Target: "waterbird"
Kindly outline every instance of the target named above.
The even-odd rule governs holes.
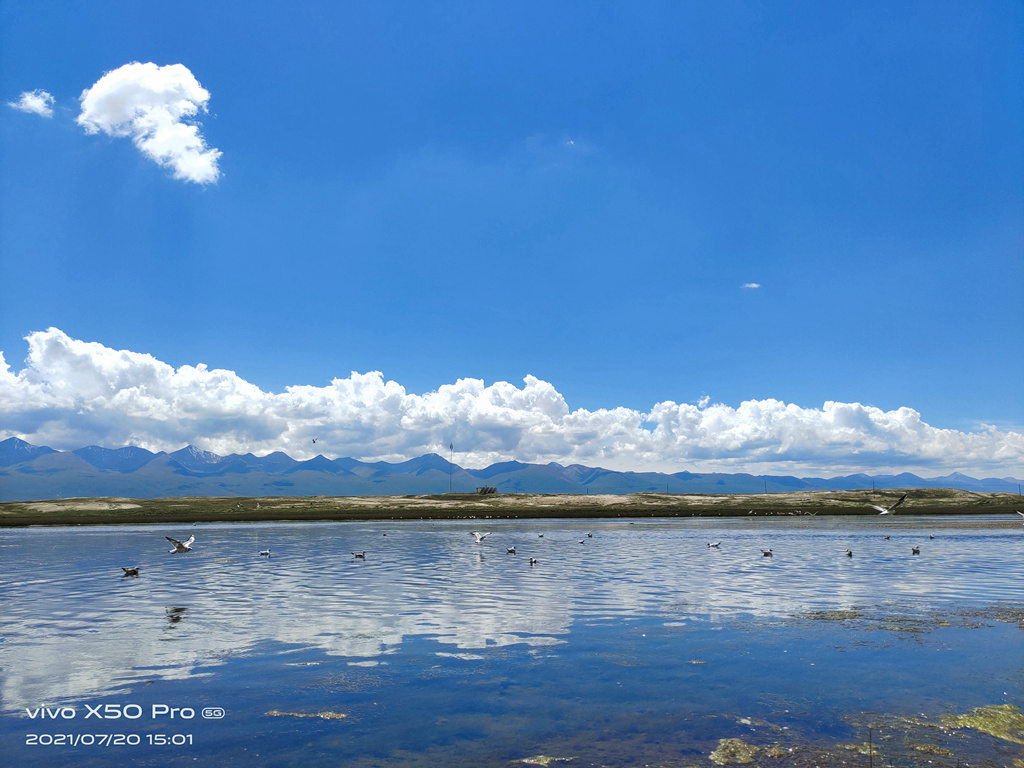
[[[121,567],[124,572],[124,577],[137,577],[139,574],[139,566],[132,567]]]
[[[510,554],[514,554],[516,553],[516,549],[513,545],[513,547],[508,547],[506,548],[506,552]]]
[[[888,535],[886,535],[882,538],[885,540],[889,540],[892,538]]]
[[[907,497],[905,492],[897,501],[888,507],[882,507],[878,505],[868,505],[879,511],[880,515],[892,514],[898,506],[899,507]]]
[[[195,536],[192,535],[184,542],[179,541],[168,536],[164,536],[175,548],[168,551],[171,553],[184,553],[190,551],[195,540]]]
[[[271,552],[270,548],[265,549],[267,550],[260,550],[258,554],[260,555],[258,556],[264,556],[269,558],[271,556]]]
[[[848,549],[847,549],[845,554],[846,554],[847,557],[852,558],[853,556],[852,550]]]
[[[912,548],[912,554],[915,555],[919,555],[920,553],[920,548],[916,546]]]
[[[593,534],[588,532],[587,535],[588,538],[593,538]]]
[[[1016,514],[1021,515],[1019,516],[1024,517],[1024,512],[1018,511],[1020,510],[1015,510]]]
[[[355,559],[366,559],[366,553],[367,552],[363,551],[359,553],[355,552],[351,552]]]
[[[538,538],[543,538],[544,536],[544,534],[542,533],[540,534],[538,534]]]
[[[721,544],[720,540],[715,542],[711,543],[707,543],[707,547],[710,548],[720,548]]]
[[[470,533],[475,537],[476,543],[480,543],[480,542],[491,534],[490,532],[482,533],[474,531]]]
[[[539,561],[535,558],[530,557],[529,561],[529,565],[531,566],[536,565]]]
[[[773,557],[773,554],[772,549],[763,550],[762,548],[762,555],[765,557]]]

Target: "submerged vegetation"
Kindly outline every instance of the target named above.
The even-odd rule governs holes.
[[[744,764],[752,762],[760,749],[756,746],[749,744],[738,738],[721,739],[716,749],[711,752],[709,756],[710,760],[718,765]]]
[[[964,715],[947,715],[942,718],[942,725],[947,728],[971,728],[1003,740],[1019,744],[1024,744],[1024,714],[1016,706],[1009,704],[1003,704],[977,708]]]

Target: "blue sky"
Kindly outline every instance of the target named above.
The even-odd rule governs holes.
[[[714,461],[802,466],[975,468],[1001,474],[1024,471],[1024,139],[1024,6],[1014,2],[956,3],[413,3],[189,4],[1,2],[0,12],[0,271],[0,344],[17,398],[0,430],[38,441],[167,447],[178,441],[300,452],[298,428],[283,442],[266,424],[231,431],[239,413],[196,414],[191,431],[178,433],[114,424],[114,406],[76,401],[74,377],[33,358],[25,337],[54,327],[69,340],[149,356],[173,369],[201,364],[231,372],[261,398],[374,371],[421,397],[468,379],[509,383],[529,399],[526,375],[550,385],[571,412],[636,411],[646,432],[656,403],[722,405],[735,415],[744,401],[775,401],[819,414],[827,402],[862,405],[874,426],[909,408],[930,428],[990,442],[983,460],[895,447],[893,433],[871,432],[891,449],[854,447],[843,457],[820,448],[831,441],[821,436],[795,449],[769,415],[742,434],[749,453],[724,440],[698,450],[680,437],[670,453],[614,451],[634,438],[600,433],[601,450],[567,453],[563,443],[539,447],[521,438],[537,425],[498,414],[466,416],[480,429],[460,428],[457,404],[417,441],[381,444],[328,408],[302,428],[331,434],[328,455],[402,456],[458,436],[470,459],[523,458],[698,468]],[[191,183],[139,151],[130,139],[82,129],[82,92],[131,62],[184,66],[210,97],[192,119],[207,147],[220,151],[215,182]],[[63,375],[69,401],[25,395],[30,382]],[[53,96],[51,117],[9,106],[37,88]],[[108,394],[139,387],[124,370],[104,385]],[[86,345],[74,370],[99,364]]]

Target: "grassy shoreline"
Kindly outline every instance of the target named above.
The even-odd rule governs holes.
[[[779,516],[808,515],[877,515],[871,504],[886,506],[907,491],[909,500],[899,509],[899,515],[972,514],[1010,514],[1024,507],[1024,499],[1012,493],[984,493],[930,488],[840,491],[808,491],[766,494],[727,494],[713,495],[650,493],[618,495],[524,494],[441,494],[435,495],[339,497],[332,496],[230,497],[185,497],[150,499],[134,499],[110,497],[0,503],[0,528],[39,525],[72,525],[319,520],[323,521],[412,519],[682,517]]]

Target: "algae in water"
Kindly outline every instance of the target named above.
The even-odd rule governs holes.
[[[709,756],[712,761],[718,765],[741,764],[753,762],[754,758],[758,751],[758,747],[749,744],[737,738],[720,739],[718,746]]]
[[[315,713],[284,712],[276,710],[271,710],[265,713],[268,716],[286,716],[304,718],[339,719],[347,718],[347,714],[330,711],[323,711]]]
[[[574,760],[574,757],[560,757],[541,755],[525,758],[516,761],[531,765],[548,766],[555,762],[566,762]]]
[[[965,715],[946,715],[942,717],[942,724],[948,728],[972,728],[988,734],[997,738],[1019,744],[1024,744],[1024,714],[1015,706],[1011,704],[1003,704],[976,708]]]

